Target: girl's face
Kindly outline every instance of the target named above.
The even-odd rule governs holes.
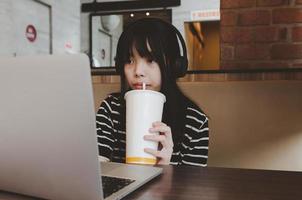
[[[150,60],[147,58],[141,57],[135,48],[133,48],[133,55],[134,56],[130,57],[129,62],[125,64],[124,69],[125,76],[128,83],[131,89],[143,89],[143,83],[147,84],[146,85],[146,89],[157,91],[160,91],[161,87],[161,73],[160,68],[157,62]]]

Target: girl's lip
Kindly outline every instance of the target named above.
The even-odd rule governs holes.
[[[137,83],[133,84],[133,87],[136,89],[143,89],[143,83]],[[146,88],[150,85],[146,84]]]

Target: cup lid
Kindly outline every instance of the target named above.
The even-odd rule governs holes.
[[[152,90],[149,90],[145,89],[147,90],[143,90],[139,89],[141,90],[131,90],[125,93],[124,99],[126,99],[128,95],[135,93],[149,93],[158,95],[162,97],[164,103],[165,101],[166,103],[166,99],[165,95],[160,92]]]

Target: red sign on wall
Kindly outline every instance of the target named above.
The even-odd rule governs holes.
[[[28,25],[26,28],[26,34],[25,34],[27,38],[30,42],[34,42],[36,40],[37,34],[35,27],[32,25]]]

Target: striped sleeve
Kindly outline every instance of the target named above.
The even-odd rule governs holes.
[[[184,134],[183,141],[181,142],[179,151],[173,154],[177,154],[178,159],[177,163],[172,163],[170,164],[183,165],[189,165],[205,167],[207,166],[208,153],[209,135],[208,119],[206,115],[199,109],[194,107],[188,107],[185,122]]]
[[[115,141],[114,134],[113,121],[111,117],[111,114],[110,95],[107,99],[103,100],[99,109],[96,115],[96,116],[97,138],[98,142],[99,155],[108,158],[110,161],[113,150],[114,142]]]

